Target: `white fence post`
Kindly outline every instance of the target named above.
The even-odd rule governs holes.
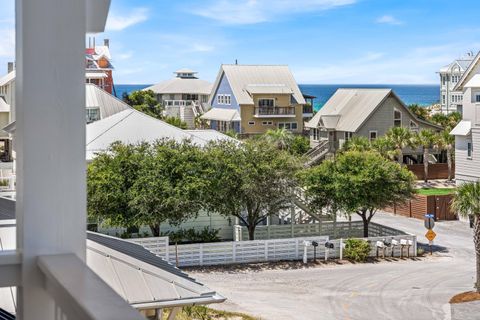
[[[299,257],[299,239],[297,238],[295,242],[295,256],[297,260]]]
[[[199,250],[199,254],[200,266],[203,266],[203,243],[200,243]]]
[[[264,243],[264,249],[265,261],[268,261],[268,245],[269,241],[267,239]]]
[[[168,263],[169,261],[169,237],[167,236],[165,240],[165,258]]]
[[[339,258],[341,260],[343,260],[343,238],[341,238],[340,241],[339,247],[340,245]]]
[[[232,242],[232,262],[236,262],[236,242],[234,242],[236,241]]]

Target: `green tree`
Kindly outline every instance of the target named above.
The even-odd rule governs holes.
[[[344,143],[342,147],[342,151],[368,151],[372,149],[372,146],[368,138],[361,136],[355,136],[350,139]]]
[[[126,98],[124,97],[125,102],[137,110],[155,118],[159,119],[163,119],[163,112],[164,108],[161,104],[156,101],[155,93],[151,90],[143,90],[139,91],[135,91],[130,94]]]
[[[207,147],[208,161],[211,166],[211,174],[209,178],[212,184],[208,202],[210,210],[226,216],[235,216],[248,228],[249,239],[253,241],[256,226],[266,220],[269,215],[275,214],[291,205],[293,197],[293,191],[296,185],[295,177],[300,165],[296,159],[287,152],[278,148],[262,139],[256,140],[250,139],[241,144],[230,142],[218,142],[211,144]]]
[[[308,152],[310,148],[310,139],[302,135],[295,135],[292,141],[290,146],[289,151],[292,155],[301,156]]]
[[[289,131],[282,128],[283,129],[269,129],[262,137],[266,141],[274,145],[278,148],[282,150],[288,150],[291,146],[292,143],[294,139],[294,135]]]
[[[446,115],[442,113],[434,113],[436,114],[432,115],[430,119],[433,123],[443,127],[444,128],[446,128],[448,125],[449,121],[449,117]]]
[[[105,152],[98,154],[88,167],[88,210],[89,216],[105,220],[112,225],[124,227],[144,225],[149,225],[154,236],[159,236],[159,224],[168,220],[170,224],[177,225],[186,219],[193,217],[201,210],[209,186],[208,173],[209,167],[204,153],[198,148],[187,141],[180,143],[169,140],[161,140],[153,144],[127,145],[115,143]]]
[[[428,172],[430,151],[435,145],[437,141],[437,136],[435,132],[429,129],[424,129],[417,133],[414,138],[416,145],[422,147],[423,151],[424,177],[424,181],[428,183]]]
[[[465,183],[458,187],[455,193],[452,203],[452,209],[460,214],[464,216],[472,215],[474,220],[473,225],[473,238],[475,247],[476,265],[476,280],[475,287],[478,293],[480,290],[480,182],[473,182]]]
[[[308,195],[314,204],[332,206],[328,203],[330,196],[333,200],[335,207],[340,209],[348,215],[352,213],[358,214],[362,219],[364,227],[364,237],[368,237],[369,224],[378,210],[396,204],[404,203],[414,195],[414,177],[412,173],[398,164],[382,157],[379,153],[372,151],[349,151],[340,154],[335,161],[329,160],[323,162],[320,166],[308,169],[302,175],[309,178],[302,179]]]
[[[437,137],[435,147],[439,149],[440,150],[445,150],[447,158],[448,174],[448,181],[452,181],[452,169],[453,159],[455,151],[455,137],[451,135],[450,134],[450,130],[445,130],[441,132],[440,132]]]
[[[392,127],[385,135],[388,140],[389,140],[396,150],[398,162],[401,165],[403,165],[403,149],[407,147],[412,147],[414,143],[412,132],[408,128],[404,127]]]
[[[408,106],[408,109],[418,118],[424,120],[428,120],[429,118],[429,112],[426,108],[421,106],[417,104],[412,104]]]
[[[188,124],[180,119],[181,118],[175,117],[167,117],[163,119],[165,122],[169,124],[179,128],[182,129],[186,129],[188,128]]]
[[[378,138],[371,142],[371,144],[372,150],[376,151],[380,154],[387,159],[392,160],[394,160],[398,155],[398,151],[395,147],[394,143],[389,139],[387,137],[383,136]]]

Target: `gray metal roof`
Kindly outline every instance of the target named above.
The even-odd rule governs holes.
[[[224,64],[221,67],[218,75],[213,87],[214,91],[219,85],[224,74],[227,78],[238,104],[254,104],[251,94],[257,93],[266,94],[269,87],[273,92],[269,93],[276,94],[279,90],[282,93],[291,93],[297,103],[302,104],[306,103],[304,98],[294,78],[292,73],[287,65],[230,65]],[[213,94],[208,102],[212,105]]]
[[[15,200],[2,197],[0,197],[0,220],[10,220],[15,219]]]
[[[130,109],[130,106],[121,100],[110,94],[99,87],[93,84],[86,84],[86,108],[99,108],[100,112],[100,119],[106,118],[124,110]]]
[[[480,58],[480,51],[473,59],[473,60],[463,74],[459,81],[455,86],[453,90],[456,91],[462,91],[465,84],[477,73],[478,73],[478,69]]]

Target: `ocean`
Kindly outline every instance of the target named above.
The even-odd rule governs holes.
[[[314,110],[319,110],[334,93],[339,88],[391,88],[407,105],[412,104],[417,104],[423,106],[428,106],[439,102],[440,89],[438,85],[364,85],[335,85],[299,85],[302,93],[315,96],[314,105]],[[124,92],[128,94],[134,91],[143,89],[151,85],[115,85],[117,97],[121,98]]]

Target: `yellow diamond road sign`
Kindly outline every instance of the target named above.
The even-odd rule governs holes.
[[[436,234],[433,230],[429,229],[425,235],[425,236],[429,241],[433,241],[436,236]]]

